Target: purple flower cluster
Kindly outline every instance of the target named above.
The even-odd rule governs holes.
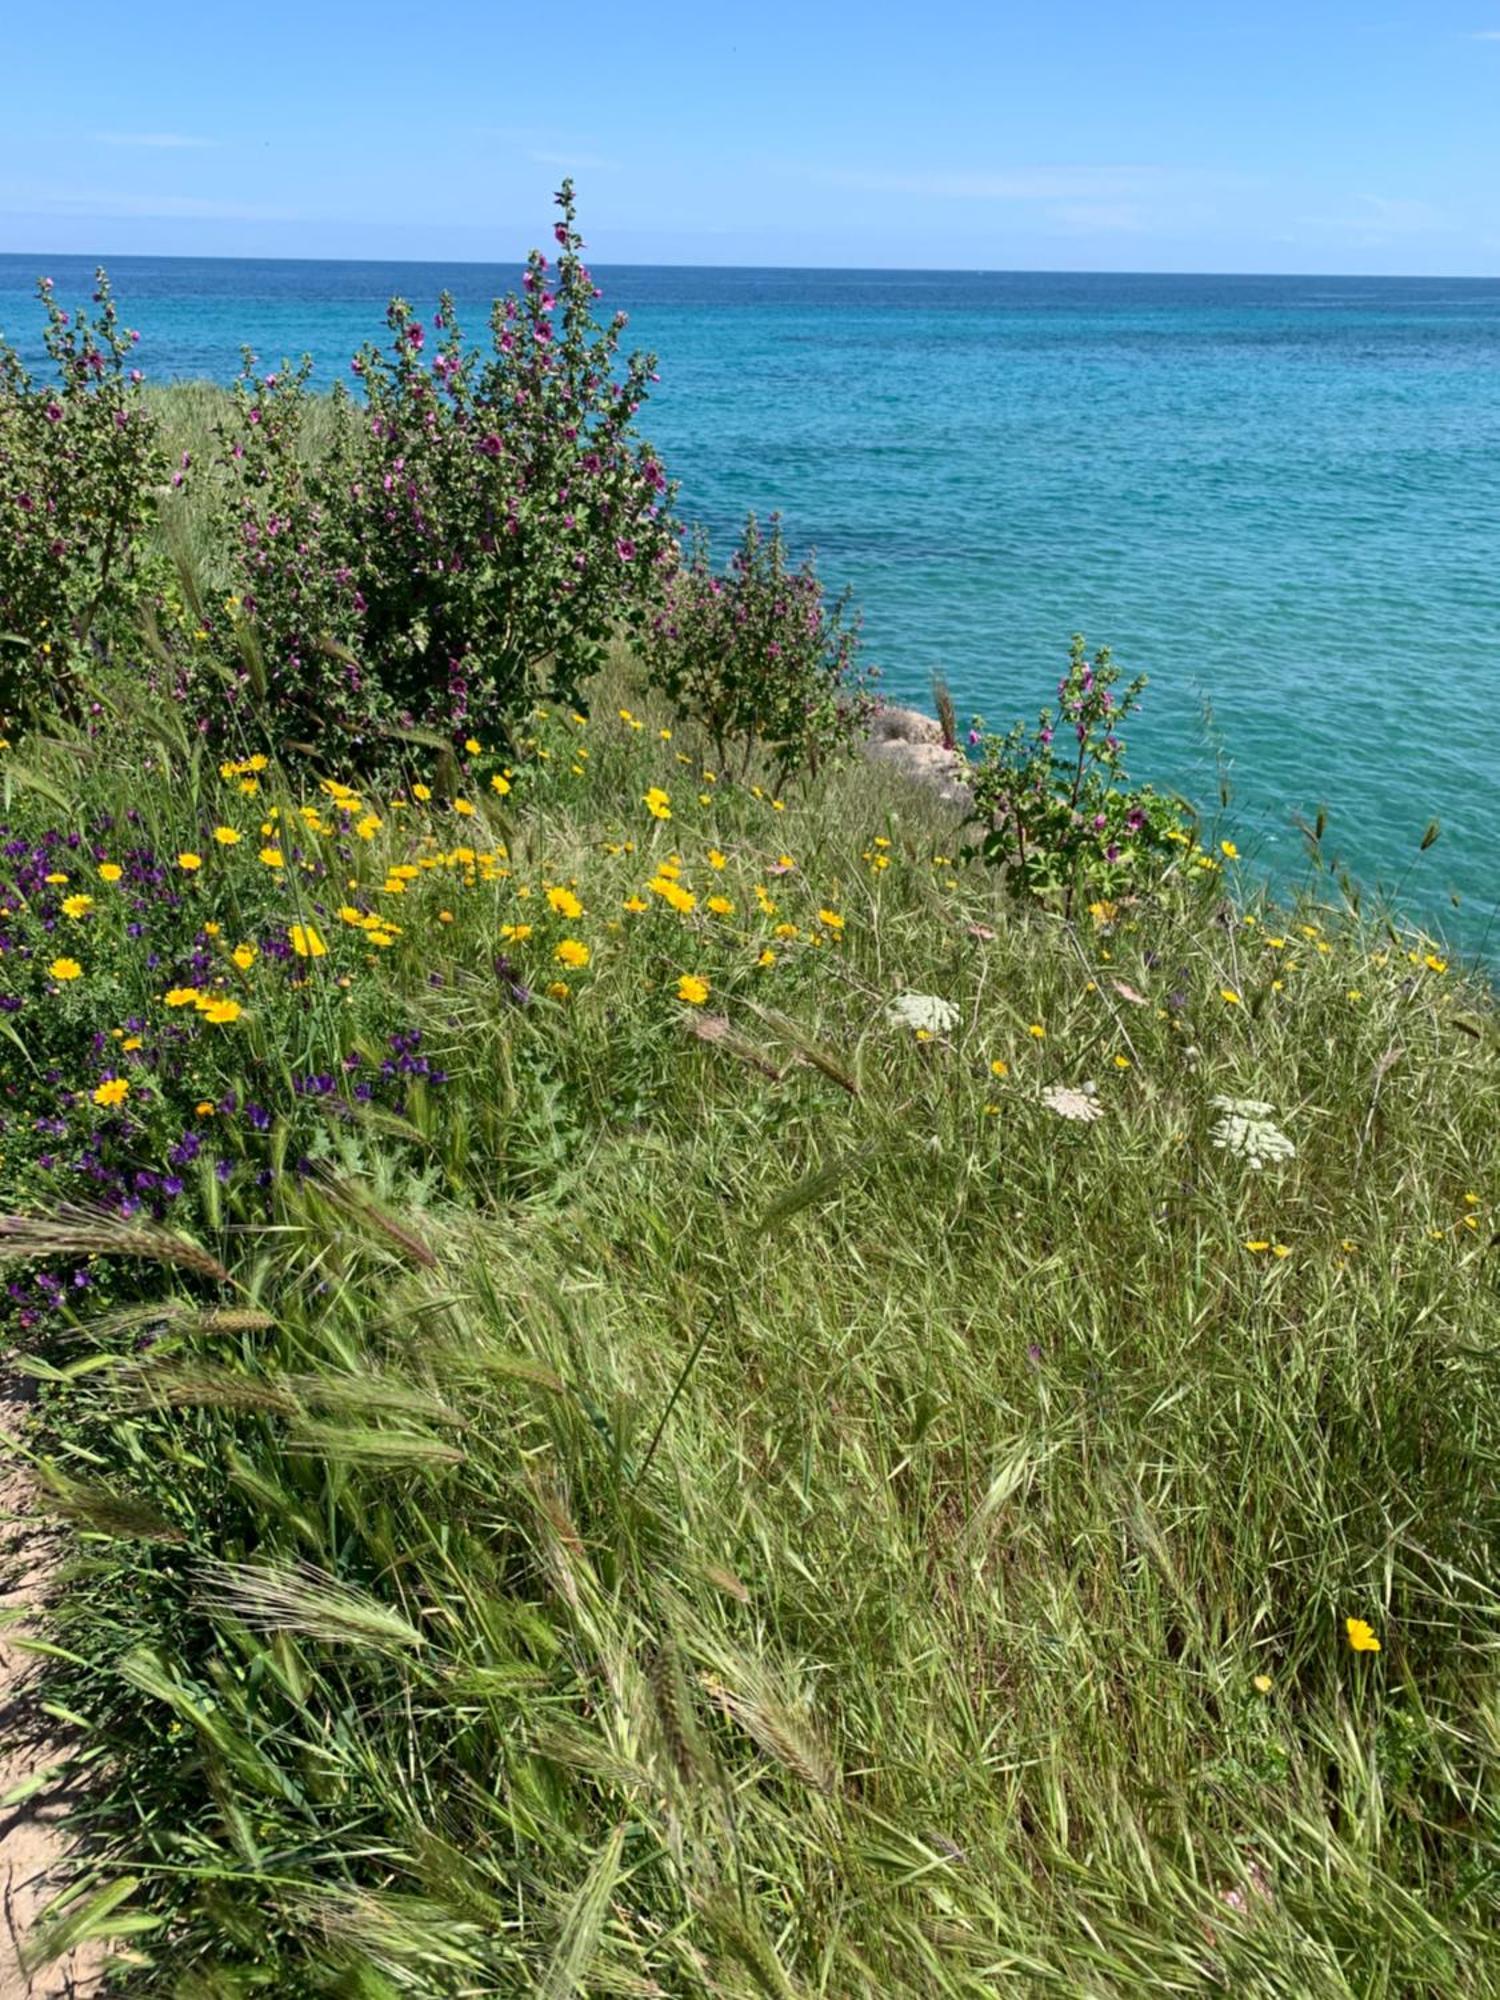
[[[38,1271],[27,1277],[13,1278],[5,1285],[5,1295],[15,1308],[15,1318],[19,1331],[30,1331],[40,1325],[48,1315],[60,1311],[69,1301],[70,1297],[88,1291],[93,1283],[93,1275],[86,1267],[75,1267],[65,1278],[49,1270]]]
[[[332,1051],[285,1084],[243,1036],[205,1028],[191,1010],[165,1010],[159,998],[174,983],[206,990],[233,978],[228,938],[214,921],[211,883],[158,858],[129,816],[115,823],[101,816],[81,831],[0,827],[0,970],[7,1018],[20,1009],[29,1062],[0,1063],[0,1207],[37,1209],[78,1201],[125,1219],[175,1220],[200,1230],[205,1194],[238,1222],[258,1223],[272,1216],[278,1172],[300,1177],[312,1172],[323,1121],[365,1103],[410,1114],[414,1091],[441,1087],[448,1079],[415,1027],[396,1027],[375,1053]],[[80,1270],[38,1269],[9,1275],[0,1315],[24,1331],[62,1312],[95,1280]],[[306,964],[295,956],[279,914],[242,927],[258,946],[254,978],[264,997],[280,985],[283,1005],[311,1008]],[[98,1281],[112,1301],[153,1280],[117,1262],[99,1268]],[[286,892],[283,877],[267,872],[251,878],[274,909]],[[76,982],[52,977],[50,963],[76,955],[87,970]],[[226,1089],[221,1072],[226,1061],[241,1067],[241,1079]],[[63,905],[74,894],[92,899],[70,913]],[[99,1096],[106,1082],[127,1087]]]
[[[622,357],[623,313],[601,325],[593,316],[598,290],[583,259],[569,186],[562,188],[557,261],[533,251],[519,293],[494,304],[488,358],[468,347],[446,294],[428,332],[406,300],[390,302],[387,347],[366,347],[352,365],[364,399],[339,415],[336,442],[310,466],[300,441],[307,415],[306,373],[241,378],[239,430],[225,456],[229,539],[244,609],[254,607],[277,712],[293,736],[334,727],[371,744],[371,724],[399,717],[457,732],[470,713],[513,714],[530,700],[534,670],[548,661],[558,696],[570,698],[620,617],[639,609],[643,583],[675,548],[667,472],[631,427],[655,373],[651,356]]]

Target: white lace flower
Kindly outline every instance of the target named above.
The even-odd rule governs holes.
[[[1092,1122],[1103,1116],[1103,1107],[1097,1100],[1097,1085],[1090,1080],[1077,1089],[1058,1085],[1049,1086],[1040,1092],[1040,1102],[1059,1117],[1078,1122]]]
[[[960,1021],[960,1009],[942,997],[906,991],[896,997],[886,1009],[886,1018],[894,1025],[907,1029],[931,1034],[949,1032]]]
[[[1211,1102],[1222,1114],[1210,1131],[1210,1140],[1214,1146],[1244,1160],[1251,1169],[1259,1171],[1268,1161],[1279,1162],[1296,1158],[1295,1144],[1274,1122],[1274,1107],[1266,1101],[1215,1096]]]

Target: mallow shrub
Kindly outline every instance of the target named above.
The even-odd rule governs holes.
[[[571,182],[557,194],[556,257],[532,251],[518,293],[495,302],[487,356],[467,345],[449,294],[427,324],[400,298],[388,308],[389,344],[364,348],[351,365],[364,394],[336,393],[331,413],[309,396],[307,363],[259,377],[249,356],[220,436],[220,529],[230,555],[228,615],[255,643],[230,654],[231,706],[257,703],[282,741],[317,740],[333,726],[345,757],[408,729],[457,736],[476,726],[502,731],[540,696],[573,702],[612,638],[639,625],[678,549],[665,470],[634,424],[655,375],[652,355],[619,356],[627,316],[596,319],[599,291],[584,261]]]
[[[972,815],[984,859],[1004,869],[1011,888],[1071,914],[1080,901],[1114,898],[1141,890],[1158,877],[1184,837],[1185,810],[1179,802],[1128,782],[1121,728],[1138,707],[1148,680],[1142,674],[1121,688],[1119,670],[1106,647],[1089,656],[1083,635],[1074,635],[1067,670],[1057,685],[1057,709],[1043,708],[1034,728],[1018,722],[1005,736],[987,732],[977,716],[970,731]]]
[[[0,338],[0,709],[24,711],[46,703],[76,710],[82,702],[81,671],[127,629],[141,602],[160,588],[165,566],[149,537],[170,471],[153,417],[143,402],[141,372],[129,364],[138,335],[121,325],[106,273],[97,271],[91,310],[66,311],[50,278],[38,282],[51,380],[33,381],[15,349]]]
[[[667,576],[663,601],[653,614],[645,648],[649,678],[680,716],[704,727],[722,764],[746,768],[757,744],[770,752],[780,780],[803,770],[815,772],[824,758],[848,746],[871,714],[873,673],[859,664],[859,619],[849,617],[850,593],[829,604],[812,557],[793,567],[777,515],[764,531],[752,513],[723,574],[713,571],[707,537],[699,532],[683,559]]]

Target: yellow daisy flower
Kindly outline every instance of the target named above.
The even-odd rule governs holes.
[[[1381,1643],[1368,1623],[1356,1617],[1349,1617],[1344,1621],[1349,1647],[1357,1653],[1378,1653],[1381,1649]]]

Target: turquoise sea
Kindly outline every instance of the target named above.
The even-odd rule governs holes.
[[[1364,883],[1393,889],[1412,913],[1468,950],[1494,951],[1500,923],[1500,281],[615,268],[600,273],[607,305],[627,308],[635,341],[660,354],[661,385],[643,420],[681,484],[681,508],[725,543],[746,508],[783,511],[793,542],[816,545],[827,580],[852,583],[890,695],[924,702],[934,669],[948,677],[960,710],[1006,724],[1048,698],[1075,628],[1152,680],[1130,741],[1132,770],[1213,810],[1225,775],[1232,795],[1224,819],[1250,864],[1284,880],[1303,866],[1294,817],[1328,809],[1330,843]],[[428,307],[447,282],[477,334],[490,296],[515,284],[515,271],[469,266],[120,258],[110,268],[149,377],[233,376],[243,340],[269,361],[309,351],[325,384],[339,376],[394,291]],[[66,299],[87,297],[84,259],[0,256],[0,329],[25,349],[36,343],[31,281],[46,270]],[[1419,857],[1422,829],[1436,816],[1442,838]]]

